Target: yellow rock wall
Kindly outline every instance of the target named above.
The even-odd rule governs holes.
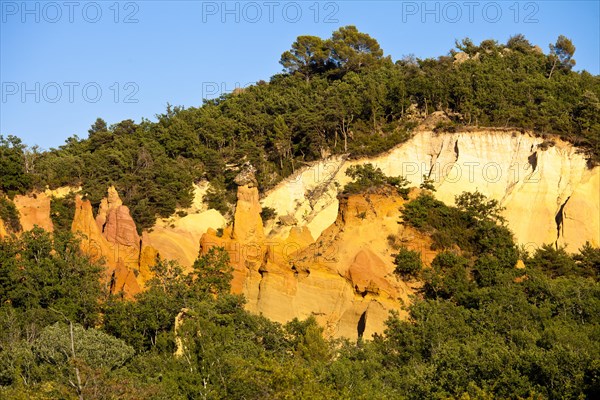
[[[388,193],[345,198],[337,196],[349,179],[344,173],[350,165],[373,163],[390,176],[403,175],[418,187],[424,174],[432,178],[437,189],[436,197],[449,204],[463,191],[478,191],[497,200],[506,208],[505,216],[518,241],[532,250],[546,243],[565,245],[569,251],[575,251],[586,241],[600,245],[600,168],[589,169],[585,159],[571,144],[558,141],[552,146],[546,146],[543,139],[527,134],[491,130],[437,135],[430,131],[419,131],[407,142],[378,157],[356,160],[334,157],[302,169],[261,197],[255,184],[248,176],[240,184],[233,224],[225,228],[219,237],[215,230],[226,226],[225,218],[214,210],[206,210],[201,198],[206,190],[205,186],[195,186],[196,198],[187,215],[161,219],[153,228],[138,235],[134,222],[115,189],[110,188],[95,217],[90,203],[77,197],[72,231],[83,233],[82,248],[94,257],[106,259],[108,281],[115,292],[124,291],[129,297],[140,291],[151,276],[150,269],[158,258],[178,260],[184,267],[190,267],[199,254],[214,246],[223,246],[230,254],[234,268],[233,291],[247,296],[247,309],[279,322],[314,315],[331,337],[367,338],[376,332],[382,332],[390,309],[405,313],[400,307],[419,286],[415,283],[402,282],[393,274],[392,251],[388,235],[407,247],[421,251],[427,265],[436,254],[429,249],[430,239],[398,224],[403,199]],[[36,225],[51,231],[50,198],[45,193],[14,198],[24,230]],[[269,222],[264,229],[260,214],[262,207],[273,207],[286,223]],[[6,233],[0,220],[0,237]]]
[[[560,141],[546,149],[542,144],[544,139],[518,132],[482,131],[438,135],[431,131],[421,131],[407,142],[378,157],[349,161],[339,156],[316,163],[284,181],[264,196],[262,205],[274,208],[279,215],[293,215],[298,221],[299,226],[308,226],[314,238],[335,221],[338,205],[337,194],[349,180],[344,171],[351,165],[371,163],[379,167],[389,176],[404,175],[417,187],[421,182],[423,173],[435,180],[437,198],[452,205],[455,196],[465,191],[478,190],[487,196],[499,200],[506,209],[504,214],[518,242],[532,249],[547,243],[566,245],[569,251],[575,251],[587,241],[600,245],[600,167],[589,169],[584,155],[571,145]],[[287,228],[273,227],[267,234],[285,236]],[[558,228],[557,219],[563,221]]]
[[[31,230],[36,225],[48,231],[53,231],[53,225],[50,216],[50,203],[51,199],[44,193],[34,193],[26,195],[16,195],[13,201],[20,215],[20,222],[23,230],[26,231]]]
[[[222,246],[228,251],[234,267],[233,292],[244,294],[247,299],[247,310],[259,313],[272,320],[284,323],[294,318],[304,319],[312,315],[326,328],[326,334],[331,337],[370,338],[373,333],[382,331],[391,309],[403,314],[402,305],[407,303],[415,288],[395,277],[392,252],[387,242],[387,235],[393,235],[404,241],[407,247],[422,251],[425,263],[429,263],[435,255],[429,250],[430,241],[416,232],[399,226],[400,208],[405,201],[394,193],[359,195],[343,199],[335,222],[314,241],[308,228],[292,227],[287,238],[265,237],[258,223],[260,208],[257,189],[240,185],[234,225],[224,230],[223,236],[217,237],[213,230],[203,236],[201,242],[202,253],[214,246]],[[242,234],[236,227],[246,227]]]

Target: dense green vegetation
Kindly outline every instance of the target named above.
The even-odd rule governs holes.
[[[28,156],[27,148],[19,138],[11,135],[5,138],[0,134],[0,171],[2,172],[0,176],[0,192],[5,194],[12,198],[16,194],[22,194],[31,188],[31,178],[26,168],[28,164]]]
[[[401,247],[398,252],[394,255],[395,273],[401,276],[402,278],[407,279],[413,278],[419,276],[422,270],[423,264],[422,266],[421,256],[420,252]]]
[[[75,213],[75,194],[71,192],[64,197],[60,198],[52,197],[50,206],[50,215],[53,225],[54,231],[70,231]]]
[[[4,197],[0,197],[0,219],[2,220],[6,230],[9,232],[14,233],[18,232],[22,229],[19,217],[19,213],[16,207],[13,202]]]
[[[77,239],[68,233],[58,232],[53,236],[39,229],[0,241],[0,397],[19,399],[75,398],[98,399],[285,398],[289,399],[372,398],[442,399],[545,398],[597,398],[600,392],[600,249],[587,245],[574,255],[547,245],[530,255],[518,251],[508,230],[493,217],[498,205],[475,193],[465,193],[457,200],[458,207],[446,207],[426,193],[406,204],[404,223],[430,233],[447,233],[446,217],[452,221],[457,239],[444,245],[430,267],[421,267],[419,253],[400,248],[395,258],[398,274],[423,281],[423,287],[408,308],[408,321],[391,314],[384,335],[376,335],[369,341],[324,340],[321,329],[312,318],[281,325],[244,311],[244,297],[229,294],[231,269],[226,251],[216,248],[198,259],[187,275],[175,261],[160,261],[154,268],[154,276],[134,301],[108,295],[100,283],[101,266],[95,265],[79,251]],[[525,269],[515,269],[516,256],[523,258]]]
[[[541,135],[556,134],[581,146],[593,164],[600,160],[600,78],[589,73],[573,71],[575,47],[568,38],[560,36],[545,54],[521,35],[512,36],[505,44],[486,39],[477,46],[468,38],[456,43],[456,48],[436,59],[404,58],[395,62],[386,56],[375,39],[349,25],[335,31],[329,39],[301,35],[281,57],[284,72],[250,87],[205,102],[201,107],[184,108],[168,106],[166,112],[156,116],[156,122],[145,120],[138,123],[128,120],[109,126],[101,119],[94,122],[85,140],[74,136],[58,149],[41,152],[36,148],[27,149],[15,136],[0,140],[0,191],[10,195],[30,189],[80,184],[96,206],[110,184],[114,184],[140,227],[149,228],[157,217],[172,214],[177,206],[190,205],[192,182],[208,178],[213,188],[207,201],[223,213],[235,199],[233,179],[240,165],[249,161],[255,166],[261,190],[270,187],[305,163],[332,154],[348,154],[352,157],[378,154],[407,139],[420,118],[434,111],[443,110],[453,121],[437,127],[436,131],[463,129],[478,126],[510,127],[532,130]]]

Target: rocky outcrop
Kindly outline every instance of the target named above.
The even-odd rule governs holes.
[[[142,249],[140,256],[138,282],[143,286],[148,280],[152,278],[152,267],[156,265],[160,258],[159,252],[153,246],[145,245]]]
[[[331,337],[365,338],[382,331],[390,309],[405,315],[402,306],[419,286],[399,280],[393,273],[393,249],[401,246],[420,251],[426,265],[436,256],[430,249],[430,238],[398,223],[404,199],[390,191],[345,197],[339,193],[349,179],[344,173],[352,165],[373,163],[389,176],[404,175],[417,187],[425,175],[434,181],[436,197],[449,204],[463,191],[478,191],[499,201],[506,209],[504,214],[518,241],[531,250],[546,243],[565,245],[569,251],[575,251],[587,240],[598,247],[600,239],[600,168],[588,169],[585,157],[569,144],[558,140],[553,142],[528,134],[497,130],[436,134],[430,128],[442,116],[437,113],[407,142],[380,156],[361,160],[332,157],[300,170],[260,198],[252,166],[246,165],[236,179],[238,194],[233,223],[225,228],[226,219],[214,210],[207,210],[201,199],[207,186],[196,186],[193,206],[168,218],[158,220],[155,226],[139,235],[134,222],[115,189],[110,188],[95,217],[90,202],[77,197],[72,231],[82,234],[81,248],[94,258],[105,260],[107,284],[114,293],[123,292],[129,297],[138,293],[152,276],[151,269],[158,259],[175,259],[188,269],[200,253],[205,253],[213,246],[222,246],[228,251],[234,268],[232,291],[246,295],[248,310],[280,322],[314,315]],[[37,225],[51,230],[50,199],[46,193],[20,197],[15,201],[25,230]],[[264,228],[261,216],[262,207],[274,208],[276,215]],[[6,233],[0,220],[0,237]],[[414,189],[409,196],[415,197],[420,191]]]
[[[141,290],[147,280],[151,278],[151,268],[159,258],[177,260],[185,267],[190,267],[198,256],[200,237],[210,228],[216,229],[225,225],[225,218],[215,210],[207,210],[200,197],[206,192],[206,186],[195,185],[194,189],[196,196],[188,214],[183,216],[175,215],[171,218],[159,220],[154,228],[140,236],[137,231],[136,225],[130,214],[128,207],[124,206],[115,188],[109,186],[106,198],[102,199],[95,217],[91,203],[76,195],[74,220],[72,222],[72,231],[81,236],[81,248],[96,261],[104,260],[106,268],[106,281],[114,293],[122,291],[130,298]],[[32,229],[35,224],[49,231],[53,229],[50,213],[50,205],[51,197],[63,197],[72,192],[77,192],[78,188],[66,187],[25,196],[16,196],[14,202],[20,214],[20,221],[25,231]],[[4,224],[0,220],[0,238],[7,234]]]
[[[115,188],[109,187],[107,193],[107,197],[101,200],[96,218],[94,216],[90,202],[76,196],[76,210],[72,230],[83,235],[82,249],[96,259],[104,258],[106,269],[106,278],[112,293],[123,293],[130,298],[141,291],[146,283],[152,276],[151,269],[159,259],[177,260],[185,267],[190,267],[198,256],[200,237],[211,226],[224,226],[224,219],[216,210],[208,210],[198,214],[193,214],[159,221],[151,231],[146,231],[140,236],[127,206],[124,206]]]
[[[108,189],[107,197],[101,200],[97,216],[96,217],[96,222],[103,236],[113,249],[115,259],[121,262],[124,268],[137,271],[140,257],[141,244],[135,223],[130,215],[128,207],[124,206],[115,188],[111,186]]]
[[[565,246],[572,252],[586,241],[599,244],[600,168],[588,169],[585,157],[569,144],[557,141],[551,146],[541,138],[517,132],[485,131],[438,135],[426,129],[419,132],[408,142],[379,157],[351,161],[341,157],[318,162],[289,178],[265,195],[260,204],[275,209],[281,223],[269,223],[265,232],[259,222],[260,205],[256,202],[258,194],[252,183],[242,182],[238,190],[238,202],[233,226],[225,229],[220,238],[211,230],[201,240],[202,252],[215,245],[224,246],[230,253],[235,267],[233,290],[246,296],[248,310],[280,322],[312,315],[325,327],[327,335],[354,338],[382,331],[390,309],[402,312],[401,307],[418,285],[401,282],[393,273],[393,245],[420,251],[425,264],[429,265],[436,254],[430,248],[430,239],[416,231],[398,224],[403,199],[391,193],[339,197],[340,189],[350,180],[344,173],[349,166],[371,162],[390,176],[404,175],[415,185],[421,184],[424,175],[433,180],[437,190],[436,197],[451,205],[455,196],[465,191],[478,190],[487,196],[499,200],[506,209],[504,214],[518,241],[532,250],[546,243]],[[412,190],[410,197],[416,196],[419,190]]]
[[[33,193],[26,195],[16,195],[13,200],[14,203],[20,215],[20,221],[23,231],[31,230],[36,225],[49,232],[53,231],[53,225],[50,216],[50,206],[51,198],[44,193]]]
[[[338,207],[337,193],[350,179],[344,174],[348,166],[370,162],[379,167],[389,176],[404,175],[416,186],[421,183],[423,174],[433,180],[437,190],[436,197],[449,204],[453,204],[455,196],[465,191],[478,190],[487,196],[498,200],[506,208],[504,215],[518,242],[532,250],[544,244],[566,245],[569,251],[575,251],[587,241],[600,246],[600,166],[590,169],[583,154],[570,144],[559,140],[551,142],[531,134],[497,130],[437,134],[427,130],[417,132],[413,138],[378,157],[359,160],[347,160],[341,157],[334,157],[314,164],[282,182],[264,196],[261,202],[263,206],[275,209],[278,215],[292,215],[299,221],[298,226],[307,226],[314,238],[335,221]],[[278,225],[272,227],[266,234],[284,237],[290,231],[288,227]]]
[[[112,293],[123,293],[130,298],[141,291],[141,287],[136,278],[138,270],[139,254],[139,239],[133,223],[134,233],[131,232],[131,226],[133,222],[126,207],[120,205],[120,198],[117,202],[115,196],[116,192],[113,187],[109,192],[109,202],[103,200],[99,219],[94,218],[91,203],[87,200],[82,200],[80,196],[76,196],[76,208],[71,230],[81,236],[81,246],[83,251],[97,260],[104,260],[107,285]],[[98,223],[105,220],[103,224]]]
[[[216,230],[226,225],[226,218],[216,210],[208,208],[204,201],[208,186],[208,182],[193,185],[194,197],[191,207],[184,210],[179,210],[169,218],[159,218],[151,229],[142,232],[142,259],[140,263],[140,272],[145,264],[144,257],[146,247],[151,247],[162,259],[175,260],[181,264],[185,269],[190,268],[198,256],[200,248],[200,238],[210,229]]]
[[[215,230],[226,225],[226,220],[217,210],[207,210],[196,214],[190,214],[183,217],[174,217],[157,221],[157,224],[151,229],[142,233],[142,252],[146,246],[151,246],[159,253],[162,259],[177,260],[183,267],[191,267],[198,256],[200,248],[199,243],[202,236],[209,229]]]
[[[263,223],[260,215],[262,208],[259,202],[259,197],[258,186],[254,174],[254,169],[249,167],[240,173],[235,179],[236,184],[238,184],[237,200],[232,234],[232,238],[242,243],[254,242],[264,240]]]
[[[376,332],[382,332],[390,310],[404,312],[401,308],[415,288],[400,280],[393,274],[392,251],[387,244],[386,237],[392,235],[400,237],[408,248],[417,248],[423,253],[425,262],[429,263],[433,257],[429,239],[399,225],[400,207],[405,202],[398,194],[388,193],[354,196],[342,199],[336,221],[314,241],[307,227],[292,227],[285,239],[265,236],[260,221],[260,209],[257,188],[245,184],[238,187],[238,201],[233,225],[224,229],[222,236],[217,236],[215,231],[209,230],[201,239],[201,250],[204,254],[213,246],[223,246],[229,253],[234,269],[232,292],[245,294],[248,310],[282,323],[297,318],[302,319],[312,315],[325,327],[327,336],[356,338],[360,336],[369,337]]]
[[[226,227],[221,236],[217,236],[216,231],[212,229],[202,236],[200,243],[200,251],[203,255],[213,246],[224,247],[229,253],[231,262],[234,267],[232,285],[232,290],[236,293],[246,293],[248,289],[248,279],[256,275],[268,251],[264,233],[262,220],[260,214],[262,210],[259,200],[259,193],[253,173],[246,170],[235,178],[238,185],[237,203],[235,212],[233,225]]]

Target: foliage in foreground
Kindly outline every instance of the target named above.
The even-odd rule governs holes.
[[[59,232],[55,237],[38,229],[0,242],[0,397],[20,399],[65,398],[115,399],[266,398],[296,399],[375,398],[443,399],[450,398],[597,398],[600,394],[600,251],[587,243],[575,256],[546,245],[530,256],[519,252],[506,228],[479,212],[487,208],[493,216],[498,207],[477,194],[463,194],[456,208],[440,204],[427,193],[405,205],[405,222],[425,231],[453,239],[442,246],[430,268],[411,268],[407,271],[423,280],[423,289],[410,305],[408,321],[391,314],[384,336],[377,335],[370,341],[326,341],[314,318],[282,325],[244,311],[244,297],[228,294],[231,270],[226,252],[216,247],[198,260],[188,275],[174,262],[159,261],[145,291],[132,301],[106,296],[98,283],[100,269],[79,253],[75,238]],[[417,265],[418,255],[401,250],[397,259],[398,266]],[[524,258],[526,269],[514,269],[516,256]],[[69,323],[73,323],[74,351],[70,346]],[[181,322],[175,335],[175,318]],[[444,224],[445,217],[458,226]]]

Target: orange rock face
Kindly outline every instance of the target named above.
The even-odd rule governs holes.
[[[53,225],[50,216],[50,203],[51,199],[44,193],[35,193],[23,196],[21,195],[16,195],[13,201],[20,215],[20,220],[23,231],[31,230],[36,225],[49,232],[53,231]]]
[[[232,238],[242,243],[264,240],[263,222],[260,216],[262,208],[259,202],[259,192],[256,186],[251,184],[238,187],[237,200],[232,234]]]
[[[156,232],[143,232],[142,238],[138,233],[135,222],[131,216],[128,207],[124,206],[115,188],[110,187],[105,198],[101,202],[96,216],[94,218],[91,203],[76,196],[76,210],[71,231],[82,234],[82,249],[96,260],[104,259],[106,268],[106,281],[112,293],[123,293],[126,297],[131,298],[141,291],[146,283],[152,276],[151,269],[160,257],[166,260],[177,259],[180,248],[184,250],[180,261],[184,267],[189,267],[198,255],[200,234],[194,231],[202,228],[204,220],[200,214],[187,216],[184,221],[179,221],[177,228],[159,227]],[[191,234],[196,234],[195,250],[186,245]],[[206,219],[211,220],[212,213],[206,212]],[[194,223],[193,230],[183,223]],[[181,238],[187,239],[181,248]],[[153,246],[156,242],[160,249]]]
[[[112,266],[116,265],[114,254],[94,219],[91,203],[87,200],[82,200],[80,196],[75,196],[75,210],[74,219],[72,223],[72,232],[81,236],[81,246],[83,251],[95,260],[105,259],[107,265]]]
[[[101,201],[96,222],[103,236],[113,249],[115,260],[120,261],[128,270],[137,270],[139,265],[140,251],[141,245],[140,240],[135,223],[130,215],[128,207],[123,206],[118,194],[114,187],[108,188],[108,196]]]
[[[213,246],[222,246],[228,251],[234,270],[231,291],[246,295],[248,310],[282,323],[298,318],[303,319],[313,315],[331,337],[368,338],[374,333],[383,333],[390,309],[404,315],[402,308],[419,284],[401,281],[394,273],[393,251],[388,239],[392,235],[397,244],[421,251],[424,263],[429,264],[436,254],[429,250],[431,243],[428,237],[398,224],[404,200],[395,193],[375,193],[339,198],[339,207],[336,220],[315,241],[308,226],[287,226],[287,236],[272,237],[265,235],[258,189],[251,173],[239,183],[233,224],[225,228],[219,237],[211,226],[223,223],[207,211],[167,221],[153,231],[139,235],[128,208],[123,205],[115,188],[110,187],[95,216],[90,202],[77,195],[72,231],[81,234],[81,248],[95,260],[103,260],[106,268],[105,282],[112,293],[123,293],[126,298],[133,298],[152,276],[151,269],[158,259],[172,259],[183,248],[183,267],[189,267],[198,253],[205,253]],[[51,228],[49,198],[44,195],[20,197],[17,202],[26,230],[35,224]],[[196,249],[181,238],[196,243]],[[0,235],[7,234],[0,224]],[[160,249],[153,246],[156,241]]]
[[[156,263],[159,257],[159,252],[151,246],[144,246],[140,254],[139,269],[138,281],[143,285],[147,281],[152,278],[152,274],[151,269]]]
[[[120,259],[119,259],[116,266],[111,275],[110,286],[109,286],[111,293],[123,293],[125,297],[130,299],[140,292],[141,292],[141,288],[136,278],[134,271],[126,267]]]
[[[435,255],[429,249],[431,242],[414,231],[398,224],[401,206],[405,202],[399,195],[391,193],[360,195],[340,199],[340,206],[337,220],[314,241],[307,227],[293,227],[287,239],[274,239],[265,237],[260,219],[260,207],[257,188],[242,184],[238,189],[238,201],[233,226],[226,228],[219,238],[211,229],[201,238],[200,251],[204,253],[213,246],[223,246],[228,252],[234,267],[233,292],[245,294],[248,310],[282,323],[298,318],[302,319],[312,315],[326,328],[326,334],[331,337],[370,338],[373,333],[382,333],[390,310],[406,313],[401,308],[416,288],[399,279],[394,273],[393,257],[386,239],[388,235],[399,235],[405,242],[406,247],[422,250],[423,260],[428,264]]]
[[[120,204],[120,201],[102,201],[106,205],[99,215],[106,215],[106,221],[103,225],[99,225],[98,220],[94,218],[91,203],[87,200],[82,200],[80,196],[76,196],[76,207],[74,219],[72,225],[72,232],[82,234],[81,246],[82,250],[97,260],[104,259],[106,268],[106,278],[111,292],[116,293],[123,292],[126,297],[131,297],[140,292],[141,286],[137,281],[136,274],[139,268],[139,250],[140,244],[135,225],[129,214],[128,209]],[[112,187],[113,195],[117,192]]]
[[[0,219],[0,239],[2,239],[7,236],[7,232],[5,228],[4,223],[2,219]]]

